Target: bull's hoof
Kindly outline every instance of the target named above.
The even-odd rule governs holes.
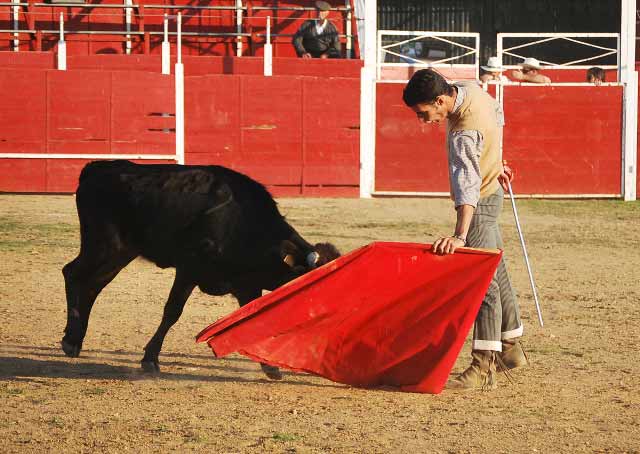
[[[283,376],[279,368],[277,367],[271,366],[267,364],[262,363],[260,364],[262,369],[262,370],[269,379],[274,380],[282,380]]]
[[[152,375],[156,375],[160,373],[159,363],[156,361],[142,361],[141,364],[144,373],[150,374]]]
[[[73,344],[72,344],[68,342],[63,339],[61,343],[62,348],[65,354],[69,357],[77,358],[79,356],[81,349],[81,345]]]

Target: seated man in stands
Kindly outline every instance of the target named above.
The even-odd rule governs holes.
[[[606,77],[605,72],[602,68],[597,67],[593,67],[588,69],[586,76],[587,82],[592,83],[596,85],[600,85],[604,82]]]
[[[316,1],[315,4],[318,14],[317,19],[309,20],[305,21],[293,37],[293,44],[298,56],[304,58],[341,58],[341,49],[338,32],[336,28],[327,18],[331,6],[326,1]]]
[[[489,58],[486,66],[481,66],[481,69],[486,72],[479,76],[482,83],[493,81],[494,82],[508,82],[509,80],[503,73],[506,69],[502,67],[497,57],[494,56]]]
[[[550,77],[543,75],[539,72],[542,68],[539,61],[534,58],[527,58],[520,64],[521,70],[514,70],[512,73],[513,78],[520,82],[524,82],[546,84],[551,83]]]

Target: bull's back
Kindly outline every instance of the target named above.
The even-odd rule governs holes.
[[[217,241],[224,240],[231,250],[240,247],[259,247],[254,243],[268,236],[280,236],[280,231],[288,227],[267,190],[259,183],[242,174],[220,166],[188,166],[169,164],[136,164],[129,161],[98,161],[87,164],[81,173],[76,197],[83,238],[97,231],[102,235],[117,235],[120,241],[129,244],[141,254],[162,266],[175,266],[175,256],[181,254],[186,247],[198,244],[201,238],[188,238],[194,236],[212,238]]]

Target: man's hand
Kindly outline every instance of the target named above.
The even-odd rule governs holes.
[[[513,181],[515,177],[515,173],[507,164],[506,159],[503,163],[503,169],[501,173],[498,177],[498,180],[506,194],[509,192],[509,183]]]
[[[449,254],[453,254],[457,248],[465,246],[465,242],[459,238],[455,237],[445,237],[439,239],[433,243],[433,247],[432,251],[436,254],[441,255]]]
[[[312,55],[309,53],[304,53],[303,55],[302,53],[302,58],[304,58],[308,59],[312,58]]]

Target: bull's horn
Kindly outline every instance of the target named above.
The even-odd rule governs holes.
[[[319,259],[319,255],[316,251],[309,253],[306,258],[307,264],[310,268],[315,268],[317,263]]]
[[[288,266],[293,267],[295,263],[295,260],[292,254],[287,254],[284,258],[283,260]]]

